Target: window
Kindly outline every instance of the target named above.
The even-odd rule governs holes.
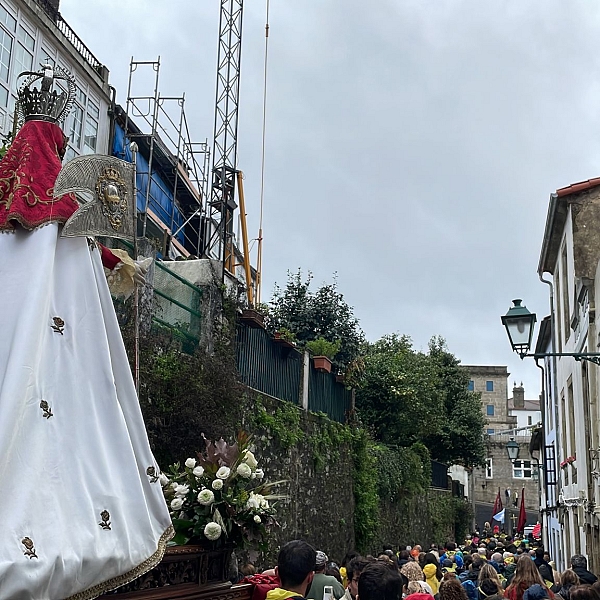
[[[70,141],[76,148],[80,148],[81,143],[84,111],[79,105],[75,104],[73,106],[71,118],[70,137]]]
[[[495,431],[494,429],[487,429],[487,435],[494,435]]]
[[[13,39],[4,29],[0,28],[0,78],[7,83],[9,80],[9,72],[10,60],[13,43]]]
[[[0,6],[0,22],[7,27],[10,31],[14,32],[16,29],[17,20],[2,6]]]
[[[35,39],[21,26],[19,26],[18,37],[18,42],[15,49],[15,60],[12,72],[12,86],[13,90],[17,89],[18,79],[18,75],[25,71],[31,71],[33,67]]]
[[[532,416],[530,415],[528,415],[527,419],[528,423],[527,421],[528,426],[532,425]]]
[[[489,392],[493,392],[494,390],[494,385],[493,381],[486,381],[486,391]]]
[[[474,381],[472,380],[470,380],[468,384],[468,391],[474,391]]]
[[[532,478],[533,472],[531,460],[515,460],[513,463],[513,478],[518,479],[528,479]]]
[[[98,122],[89,115],[86,118],[84,141],[84,146],[83,150],[84,154],[95,153],[96,149],[97,142],[98,126]]]
[[[485,474],[485,478],[488,479],[493,479],[493,461],[492,457],[491,457],[486,458]]]
[[[487,405],[486,408],[486,412],[487,416],[494,416],[495,412],[494,405]]]

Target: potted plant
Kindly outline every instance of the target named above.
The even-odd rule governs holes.
[[[296,348],[296,338],[295,334],[286,328],[281,328],[274,332],[274,341],[282,346],[289,348]]]
[[[306,348],[313,356],[313,363],[315,368],[319,371],[330,373],[332,366],[332,360],[339,351],[341,345],[341,341],[330,342],[321,337],[315,340],[306,343]]]

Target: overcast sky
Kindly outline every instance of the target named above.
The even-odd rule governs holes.
[[[537,268],[550,192],[573,182],[599,176],[600,102],[600,4],[586,0],[438,0],[427,2],[416,0],[271,0],[265,198],[263,300],[269,297],[274,282],[285,283],[287,270],[312,270],[316,283],[329,282],[336,271],[340,287],[371,341],[391,331],[411,335],[417,349],[426,349],[429,337],[441,334],[464,364],[508,365],[511,383],[524,381],[527,397],[535,398],[540,390],[539,372],[530,358],[522,362],[512,354],[499,318],[518,297],[541,319],[549,312],[548,288],[537,279]],[[160,87],[162,95],[186,95],[187,113],[193,136],[199,141],[212,138],[219,0],[61,0],[61,13],[109,70],[121,104],[125,104],[129,61],[161,58]],[[245,0],[238,167],[244,171],[251,236],[256,237],[258,227],[265,0]]]

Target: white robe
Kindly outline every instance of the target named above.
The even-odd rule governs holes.
[[[53,223],[31,232],[20,229],[15,234],[0,234],[0,600],[88,600],[136,578],[159,562],[173,530],[158,478],[159,469],[150,450],[139,404],[98,250],[90,248],[85,238],[60,239],[58,225]]]

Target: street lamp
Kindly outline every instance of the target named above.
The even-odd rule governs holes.
[[[522,299],[516,299],[512,301],[514,305],[510,308],[506,315],[501,317],[502,322],[505,327],[512,347],[515,352],[518,352],[521,358],[525,357],[530,348],[536,319],[535,313],[531,313],[526,307],[521,305]]]
[[[529,353],[531,345],[536,317],[535,313],[531,313],[522,303],[522,299],[514,299],[513,305],[505,315],[501,317],[502,322],[506,329],[512,349],[519,354],[521,359],[528,357],[540,358],[556,356],[557,357],[572,357],[578,361],[585,360],[600,365],[600,353]]]
[[[520,449],[518,443],[513,439],[515,438],[511,438],[506,445],[506,449],[510,460],[514,463],[518,458]]]

